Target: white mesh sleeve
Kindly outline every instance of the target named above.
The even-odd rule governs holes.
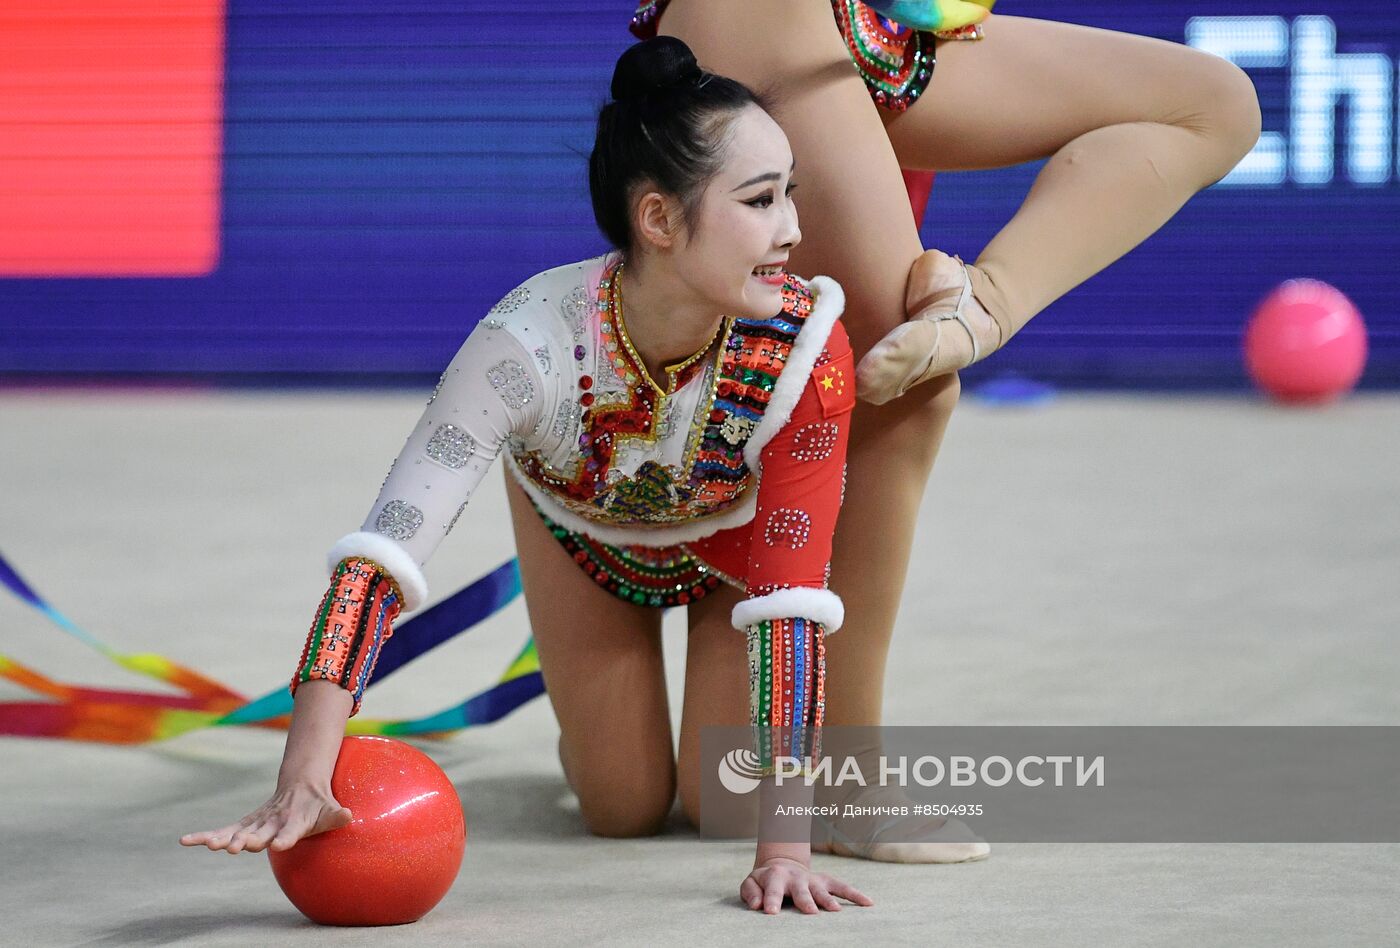
[[[380,561],[403,586],[408,609],[417,608],[426,596],[426,584],[421,575],[407,576],[409,560],[419,567],[429,559],[461,515],[469,499],[510,437],[526,438],[551,412],[557,380],[544,378],[526,349],[508,329],[482,322],[474,329],[444,372],[421,417],[394,462],[359,533],[342,538],[335,546],[336,559],[355,552]],[[408,557],[392,557],[400,564],[397,572],[383,561],[385,537]]]

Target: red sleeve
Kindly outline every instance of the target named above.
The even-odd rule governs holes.
[[[787,423],[762,450],[756,512],[751,535],[747,576],[748,599],[736,607],[734,624],[745,631],[748,639],[752,724],[761,729],[758,740],[761,773],[775,772],[774,755],[817,761],[824,704],[825,656],[823,638],[838,628],[843,618],[840,600],[827,588],[833,536],[843,496],[849,424],[855,401],[854,359],[844,328],[837,322]]]
[[[761,473],[747,575],[747,592],[750,597],[762,596],[784,587],[825,588],[835,528],[842,500],[850,416],[855,403],[854,359],[843,327],[837,322],[788,422],[761,451]]]

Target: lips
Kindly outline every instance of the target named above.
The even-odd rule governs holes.
[[[785,261],[775,263],[765,264],[755,268],[752,272],[755,277],[762,282],[772,285],[781,285],[786,281]]]

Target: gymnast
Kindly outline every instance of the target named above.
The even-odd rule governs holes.
[[[677,771],[662,663],[660,617],[666,606],[687,606],[690,626],[681,740],[683,758],[718,710],[746,704],[763,804],[810,800],[811,788],[774,778],[783,760],[811,772],[820,759],[826,676],[825,641],[843,625],[843,605],[827,584],[832,537],[843,496],[846,447],[856,397],[854,357],[841,322],[843,290],[829,277],[802,279],[787,268],[801,237],[793,194],[797,170],[783,132],[748,87],[701,69],[683,41],[664,36],[635,45],[619,58],[590,159],[590,189],[597,224],[616,250],[538,273],[507,294],[479,322],[446,368],[361,528],[336,541],[328,557],[331,577],[292,680],[294,711],[275,793],[238,823],[181,837],[182,844],[232,852],[287,849],[308,834],[337,829],[352,818],[332,797],[330,781],[340,742],[400,613],[420,609],[429,595],[422,567],[463,515],[469,499],[496,457],[503,455],[525,597],[547,692],[560,726],[560,759],[587,828],[598,836],[631,837],[660,832],[677,796]],[[787,896],[804,913],[840,910],[840,898],[867,907],[873,900],[842,880],[812,870],[808,827],[781,837],[760,825],[754,860],[738,890],[747,908],[776,913]],[[699,800],[682,793],[682,809],[699,825]],[[945,842],[975,859],[981,841]]]

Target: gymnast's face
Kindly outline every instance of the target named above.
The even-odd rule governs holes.
[[[720,171],[709,181],[684,240],[678,242],[676,263],[690,289],[725,315],[749,318],[768,318],[781,310],[785,267],[791,251],[801,240],[796,208],[792,200],[794,160],[786,135],[764,110],[752,105],[742,110],[730,123],[725,158]]]

